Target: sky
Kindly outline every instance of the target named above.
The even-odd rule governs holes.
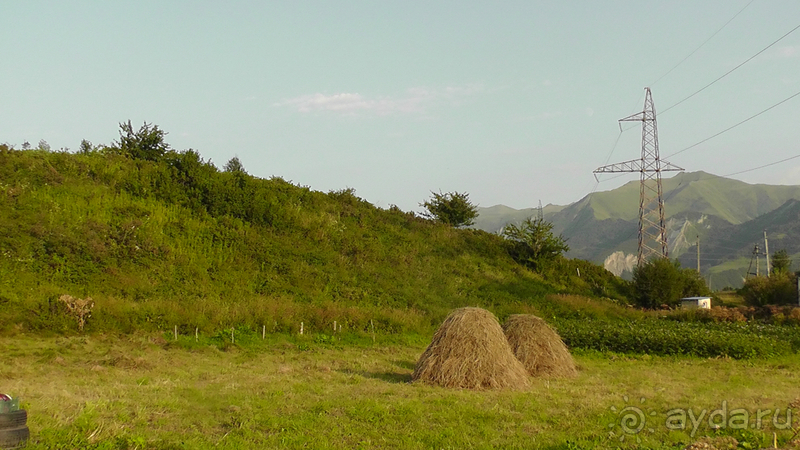
[[[169,133],[165,140],[176,150],[194,149],[218,167],[237,156],[250,174],[264,178],[275,176],[324,192],[350,188],[360,197],[380,207],[419,211],[432,192],[465,192],[481,207],[503,204],[517,209],[546,204],[569,204],[594,191],[609,190],[638,178],[638,174],[604,175],[597,184],[591,171],[602,165],[640,158],[641,128],[627,122],[622,133],[617,120],[643,110],[645,86],[651,88],[656,110],[661,158],[688,171],[704,171],[753,183],[800,185],[800,157],[755,171],[750,169],[800,155],[800,95],[693,148],[686,149],[800,92],[800,29],[764,49],[800,24],[800,3],[796,0],[728,0],[645,2],[639,0],[405,1],[78,1],[0,0],[0,141],[16,147],[45,140],[53,149],[77,149],[82,139],[105,145],[119,138],[119,122],[152,123]],[[764,50],[756,57],[689,99],[684,99]]]

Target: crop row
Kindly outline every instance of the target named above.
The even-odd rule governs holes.
[[[701,323],[681,322],[654,319],[633,321],[565,320],[553,323],[568,347],[610,352],[661,355],[685,355],[703,357],[713,357],[724,356],[740,359],[758,357],[767,357],[791,353],[800,348],[800,328],[774,325],[731,323]]]

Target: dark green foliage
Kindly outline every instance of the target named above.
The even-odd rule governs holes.
[[[771,260],[772,266],[772,271],[777,274],[787,273],[791,270],[792,261],[789,256],[787,251],[784,248],[774,253]]]
[[[542,219],[529,217],[519,225],[509,224],[504,228],[502,234],[509,242],[509,252],[516,261],[535,270],[541,270],[548,264],[559,258],[562,253],[570,249],[562,235],[556,236],[552,233],[553,224]]]
[[[633,297],[638,305],[645,308],[658,308],[664,305],[671,307],[679,305],[681,297],[708,296],[710,292],[704,281],[696,271],[689,269],[682,269],[679,262],[663,258],[654,258],[641,266],[634,268],[632,281]]]
[[[88,154],[92,152],[93,151],[93,147],[91,142],[85,139],[82,139],[79,148],[79,153],[84,154]]]
[[[709,323],[683,322],[652,319],[633,322],[615,321],[581,320],[557,321],[556,328],[562,338],[569,347],[623,353],[633,353],[659,355],[684,355],[704,357],[726,356],[737,358],[765,357],[791,353],[797,350],[800,340],[800,328],[749,323]]]
[[[444,194],[440,193],[431,192],[433,198],[421,204],[427,211],[423,213],[424,217],[455,227],[469,226],[474,224],[474,220],[477,216],[477,205],[470,203],[468,193],[453,192]]]
[[[134,131],[130,120],[119,124],[120,129],[119,131],[120,137],[119,141],[115,142],[116,148],[120,153],[135,159],[141,159],[151,161],[159,161],[163,155],[170,150],[170,146],[163,140],[167,133],[157,126],[144,122],[138,131]]]
[[[739,290],[739,294],[744,298],[747,305],[754,306],[798,304],[797,279],[797,275],[782,270],[774,272],[771,277],[754,277],[746,280],[743,287]]]
[[[225,172],[237,172],[246,173],[243,165],[237,156],[232,158],[225,164],[224,169]]]

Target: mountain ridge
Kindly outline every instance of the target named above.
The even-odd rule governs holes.
[[[732,235],[754,235],[754,223],[769,229],[773,222],[788,238],[775,245],[788,245],[790,238],[800,240],[800,227],[794,228],[783,222],[781,217],[792,217],[792,201],[800,202],[800,186],[751,184],[700,171],[684,173],[662,180],[670,256],[684,262],[689,260],[682,256],[696,250],[696,240],[724,239]],[[553,223],[554,231],[566,237],[571,249],[567,256],[599,262],[620,275],[620,261],[630,259],[626,256],[637,252],[638,226],[639,181],[632,181],[612,190],[592,193],[569,205],[552,208],[544,214],[545,219]],[[495,212],[504,210],[496,205],[490,221],[482,221],[479,214],[475,227],[487,231],[496,231],[507,223],[522,220],[527,212],[529,217],[537,212],[534,208],[519,210],[510,209],[504,217]],[[717,265],[728,265],[742,257],[734,251],[722,252],[723,245],[719,244]],[[731,284],[731,276],[725,276],[711,286],[720,288]],[[717,273],[716,265],[701,265],[710,276]],[[741,270],[745,262],[739,261],[733,270]],[[783,209],[787,211],[785,215],[769,214]],[[799,248],[788,252],[800,255]],[[632,266],[626,262],[624,270],[630,270]],[[765,217],[761,222],[752,222],[760,217]]]

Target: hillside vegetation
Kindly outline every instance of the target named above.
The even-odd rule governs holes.
[[[345,330],[364,331],[375,329],[385,333],[428,332],[452,308],[467,305],[489,307],[499,315],[522,311],[557,312],[565,308],[551,294],[568,293],[619,297],[620,282],[601,269],[583,261],[564,261],[546,278],[519,265],[508,255],[506,241],[494,234],[437,224],[396,208],[380,209],[357,197],[352,189],[323,193],[276,178],[259,180],[240,169],[221,171],[194,151],[168,152],[159,158],[139,159],[103,149],[87,149],[78,154],[40,150],[19,151],[0,145],[0,306],[3,310],[0,331],[76,331],[77,324],[58,300],[62,294],[92,298],[95,305],[85,330],[128,333],[137,330],[171,330],[176,325],[181,333],[214,333],[232,327],[283,332],[296,331],[302,321],[306,331],[329,329],[336,320]]]
[[[771,251],[786,250],[794,260],[800,260],[797,219],[800,208],[800,186],[753,185],[703,172],[680,173],[663,181],[666,221],[670,256],[679,259],[687,268],[697,265],[697,240],[701,242],[701,271],[712,289],[741,286],[755,243],[760,242],[763,251],[763,234],[766,229],[769,236]],[[620,268],[631,271],[629,255],[637,254],[639,187],[639,181],[633,181],[611,191],[596,192],[569,206],[545,208],[544,217],[553,223],[555,232],[564,234],[571,246],[567,256],[583,259],[602,264],[620,274]],[[487,230],[499,229],[509,222],[516,223],[536,213],[534,209],[516,210],[500,205],[481,210],[475,228]]]
[[[555,326],[569,347],[615,352],[694,355],[745,358],[793,353],[800,343],[799,329],[790,325],[721,323],[712,330],[704,324],[665,320],[660,315],[623,306],[632,299],[628,284],[595,264],[559,257],[540,267],[518,257],[519,243],[479,230],[454,228],[398,209],[379,209],[346,190],[323,193],[276,178],[261,179],[248,175],[237,161],[230,161],[222,172],[194,151],[169,151],[142,159],[123,154],[119,148],[88,149],[77,154],[39,150],[19,151],[0,145],[0,332],[7,334],[31,333],[44,334],[160,332],[188,337],[198,334],[200,344],[224,347],[235,343],[245,345],[266,333],[285,336],[303,346],[331,342],[416,344],[426,341],[450,309],[475,305],[491,310],[501,320],[513,313],[534,313]],[[85,328],[61,297],[89,299]]]

